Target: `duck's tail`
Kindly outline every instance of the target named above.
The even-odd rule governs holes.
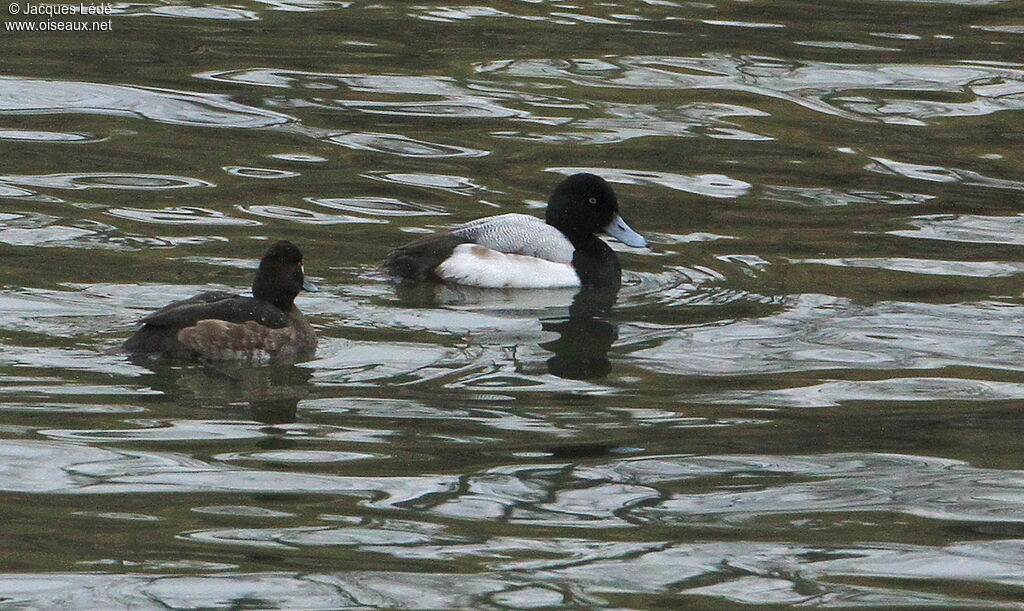
[[[436,271],[438,266],[452,255],[456,247],[469,241],[450,233],[446,232],[427,236],[395,249],[390,252],[380,268],[393,277],[406,282],[441,281]]]

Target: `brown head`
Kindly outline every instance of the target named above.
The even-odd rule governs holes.
[[[261,260],[252,288],[252,293],[255,298],[272,304],[283,311],[289,311],[297,294],[303,289],[315,291],[316,287],[306,281],[304,276],[302,252],[293,244],[286,240],[280,240],[269,248]]]

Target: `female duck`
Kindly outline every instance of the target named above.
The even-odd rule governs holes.
[[[384,262],[383,269],[397,278],[410,281],[433,280],[489,288],[546,288],[587,286],[602,287],[618,287],[621,282],[621,268],[617,257],[610,247],[594,234],[603,232],[632,247],[646,247],[644,238],[631,229],[619,215],[616,194],[605,180],[593,174],[579,173],[568,177],[556,186],[549,200],[544,221],[530,215],[511,213],[481,219],[422,238],[392,251]]]
[[[253,297],[244,297],[221,291],[204,292],[188,299],[174,302],[141,320],[143,326],[122,345],[126,351],[138,354],[158,354],[169,357],[211,360],[293,361],[313,356],[316,345],[316,333],[293,302],[300,289],[317,290],[315,286],[305,280],[301,252],[290,242],[282,240],[272,245],[261,260],[252,288]]]

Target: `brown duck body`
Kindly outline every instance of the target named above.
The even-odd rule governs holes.
[[[126,350],[138,354],[157,354],[172,358],[211,360],[287,361],[292,362],[313,356],[317,341],[315,331],[298,308],[294,306],[287,312],[278,311],[274,316],[257,316],[244,321],[240,315],[225,319],[224,310],[230,310],[242,314],[263,309],[258,304],[254,307],[246,307],[256,299],[224,294],[226,298],[206,304],[206,308],[195,308],[194,300],[208,298],[210,294],[203,294],[187,300],[170,304],[171,311],[165,314],[190,314],[193,320],[176,322],[144,319],[144,326],[123,345]]]
[[[125,350],[137,354],[153,354],[169,357],[207,360],[282,361],[293,362],[314,356],[317,341],[315,331],[292,301],[305,284],[301,264],[301,253],[290,243],[282,241],[272,246],[263,259],[253,287],[254,297],[244,297],[220,291],[207,292],[169,304],[142,320],[143,326],[122,345]]]

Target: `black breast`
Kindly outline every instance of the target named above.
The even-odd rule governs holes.
[[[582,286],[599,287],[619,287],[621,283],[621,265],[615,253],[603,240],[591,234],[587,239],[582,240],[578,243],[573,243],[576,247],[573,258],[572,264],[580,278]]]

